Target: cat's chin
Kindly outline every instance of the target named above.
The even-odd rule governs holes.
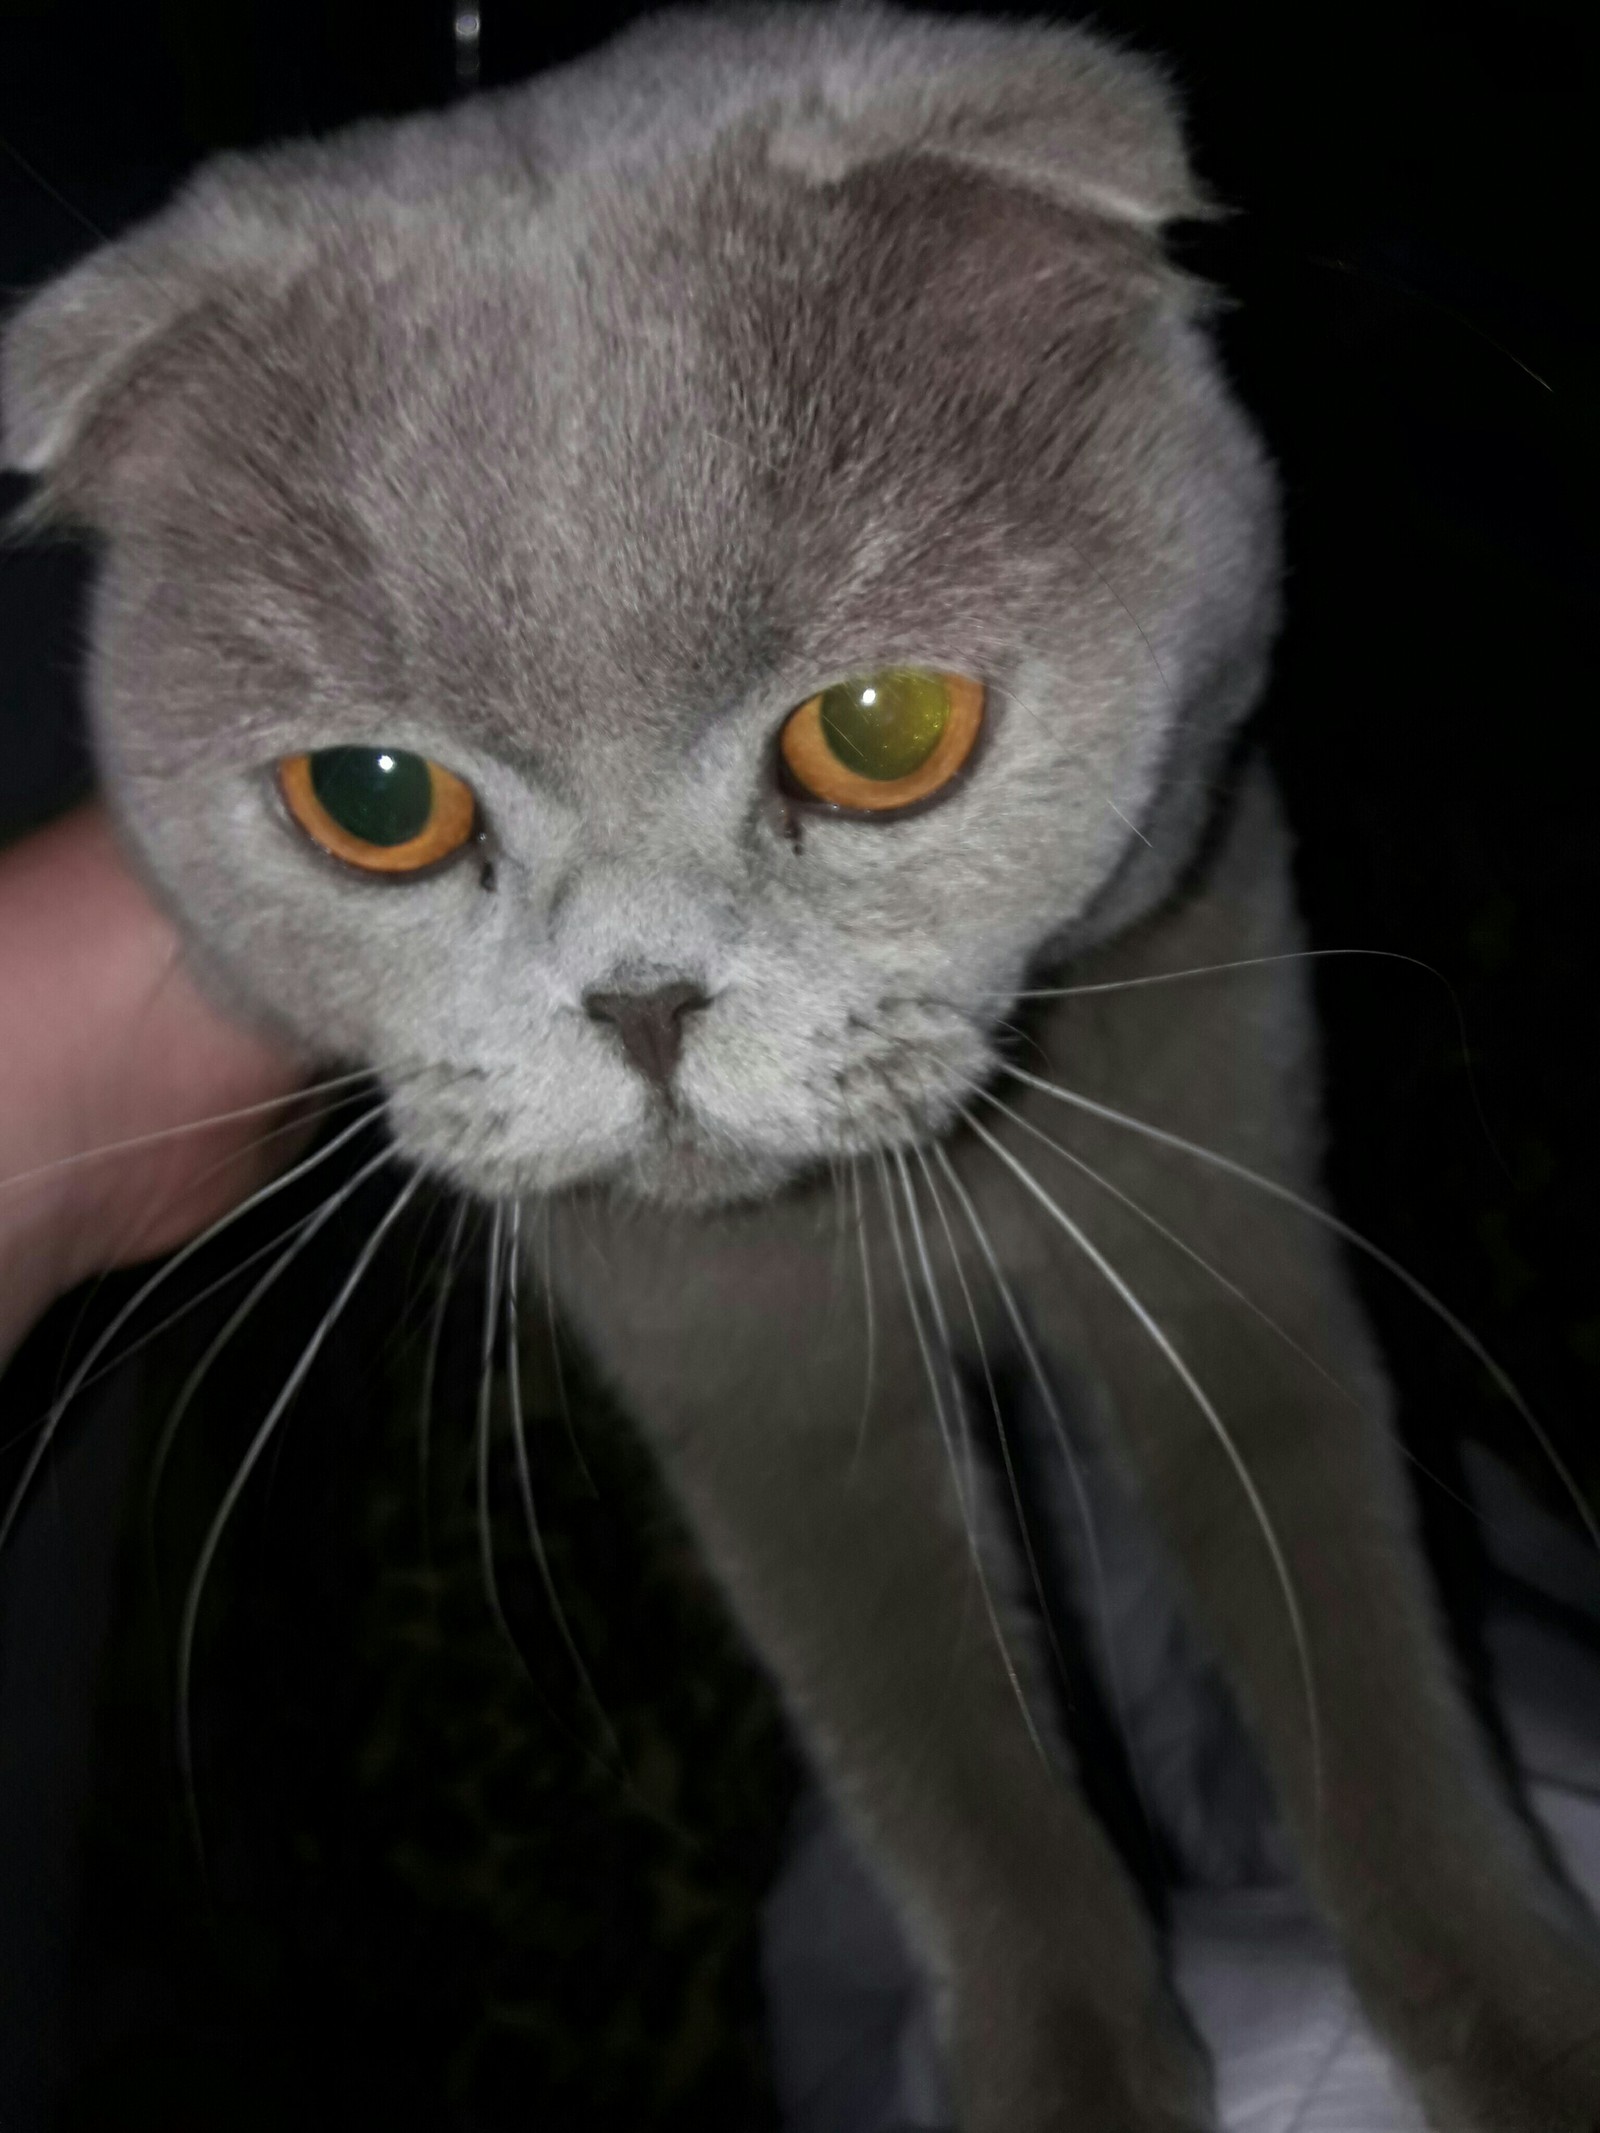
[[[762,1149],[716,1147],[685,1137],[660,1140],[632,1153],[602,1181],[623,1196],[655,1206],[691,1211],[706,1211],[770,1199],[811,1166],[800,1158]]]
[[[767,1201],[817,1175],[830,1161],[849,1160],[935,1137],[948,1127],[949,1118],[903,1106],[875,1132],[859,1117],[818,1145],[800,1138],[771,1141],[729,1133],[689,1108],[655,1108],[642,1126],[584,1145],[573,1137],[558,1145],[523,1149],[415,1105],[414,1092],[399,1092],[391,1101],[391,1120],[399,1153],[457,1188],[495,1202],[595,1191],[663,1210],[708,1212]]]
[[[715,1143],[685,1133],[662,1136],[604,1156],[575,1159],[575,1151],[565,1150],[560,1162],[534,1162],[452,1145],[447,1151],[431,1146],[402,1147],[428,1170],[472,1194],[499,1201],[585,1191],[608,1192],[642,1204],[685,1211],[707,1211],[767,1200],[815,1168],[816,1157],[754,1146]]]

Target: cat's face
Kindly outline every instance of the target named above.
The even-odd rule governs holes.
[[[95,616],[96,723],[117,810],[207,961],[241,997],[323,1055],[372,1063],[389,1082],[401,1147],[454,1180],[495,1193],[599,1181],[690,1204],[766,1191],[823,1159],[901,1143],[946,1126],[986,1070],[991,1035],[1028,968],[1142,869],[1152,896],[1180,862],[1194,809],[1169,804],[1256,687],[1273,605],[1269,482],[1149,242],[1112,220],[921,154],[817,176],[747,129],[641,175],[606,167],[537,187],[491,142],[488,180],[401,208],[356,195],[333,152],[290,187],[298,213],[267,268],[194,309],[103,432],[93,512],[111,536]],[[982,731],[961,776],[930,802],[869,817],[830,813],[781,789],[778,736],[794,706],[830,685],[898,666],[954,673],[982,686]],[[272,772],[283,757],[342,746],[403,750],[437,761],[472,788],[480,834],[432,872],[382,879],[334,861],[295,825]],[[668,1086],[640,1071],[593,1000],[671,986],[694,991]]]

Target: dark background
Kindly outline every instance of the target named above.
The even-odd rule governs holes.
[[[214,1390],[159,1545],[122,1539],[107,1474],[140,1476],[154,1426],[218,1318],[208,1305],[83,1406],[49,1532],[27,1536],[1,1649],[0,1828],[26,1855],[0,1934],[16,2037],[0,2036],[14,2125],[309,2126],[345,2114],[424,2125],[764,2123],[752,1905],[781,1833],[788,1764],[761,1694],[729,1653],[647,1478],[565,1359],[598,1499],[557,1451],[541,1478],[597,1676],[655,1790],[646,1815],[571,1746],[587,1722],[518,1572],[507,1604],[542,1685],[538,1700],[485,1624],[466,1506],[477,1295],[461,1282],[447,1327],[433,1559],[423,1561],[411,1473],[419,1329],[444,1226],[437,1211],[412,1233],[297,1405],[288,1450],[225,1558],[201,1684],[207,1874],[194,1867],[169,1751],[172,1603],[249,1423],[338,1279],[370,1208],[359,1202]],[[1595,443],[1591,141],[1596,75],[1582,0],[1491,17],[1406,5],[1261,10],[1126,3],[1098,7],[1097,22],[1169,57],[1186,96],[1199,168],[1233,217],[1174,243],[1236,299],[1222,325],[1236,379],[1280,456],[1289,498],[1290,618],[1263,729],[1290,797],[1311,931],[1319,946],[1395,950],[1434,968],[1349,957],[1319,967],[1329,1055],[1332,1184],[1341,1210],[1438,1290],[1504,1360],[1599,1503],[1600,1268],[1593,1209],[1596,846],[1592,769]],[[459,93],[449,5],[4,0],[0,7],[0,285],[18,294],[158,202],[204,154]],[[42,819],[87,783],[76,682],[82,557],[61,547],[0,554],[0,837]],[[1521,1427],[1449,1340],[1392,1285],[1369,1284],[1418,1459],[1448,1480],[1463,1433],[1485,1439],[1547,1488]],[[585,49],[635,10],[482,0],[481,80],[492,85]],[[5,1381],[2,1435],[22,1426],[127,1288],[52,1313]],[[1423,1488],[1432,1535],[1471,1612],[1472,1539],[1442,1489]],[[535,1405],[557,1413],[548,1366]]]

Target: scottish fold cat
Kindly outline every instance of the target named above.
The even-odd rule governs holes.
[[[5,456],[103,544],[92,629],[92,701],[103,782],[128,844],[220,996],[325,1059],[373,1067],[411,1163],[491,1202],[645,1432],[814,1762],[883,1880],[932,1983],[954,2099],[970,2133],[1201,2133],[1208,2084],[1127,1867],[1085,1801],[1053,1698],[998,1381],[1013,1380],[1141,1513],[1257,1744],[1301,1871],[1336,1930],[1364,2005],[1447,2133],[1593,2133],[1600,2124],[1600,1959],[1593,1927],[1547,1870],[1474,1731],[1439,1637],[1390,1437],[1385,1379],[1318,1200],[1317,1066],[1284,829],[1268,777],[1238,735],[1265,678],[1279,601],[1275,482],[1209,346],[1206,298],[1162,253],[1163,226],[1204,211],[1159,72],[1078,29],[1005,27],[856,7],[667,15],[576,66],[452,111],[210,165],[164,213],[34,298],[4,340]],[[1179,1841],[1205,1842],[1180,1711],[1152,1759],[1149,1808]],[[1138,1657],[1099,1637],[1093,1488],[1071,1533],[1095,1661],[1115,1704]]]

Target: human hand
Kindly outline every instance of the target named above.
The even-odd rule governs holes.
[[[275,1104],[305,1081],[308,1066],[263,1037],[228,1020],[195,986],[182,965],[177,934],[122,858],[101,808],[88,804],[0,854],[0,1359],[55,1297],[88,1275],[147,1258],[179,1244],[241,1200],[296,1150],[297,1136],[280,1130],[295,1112]]]

